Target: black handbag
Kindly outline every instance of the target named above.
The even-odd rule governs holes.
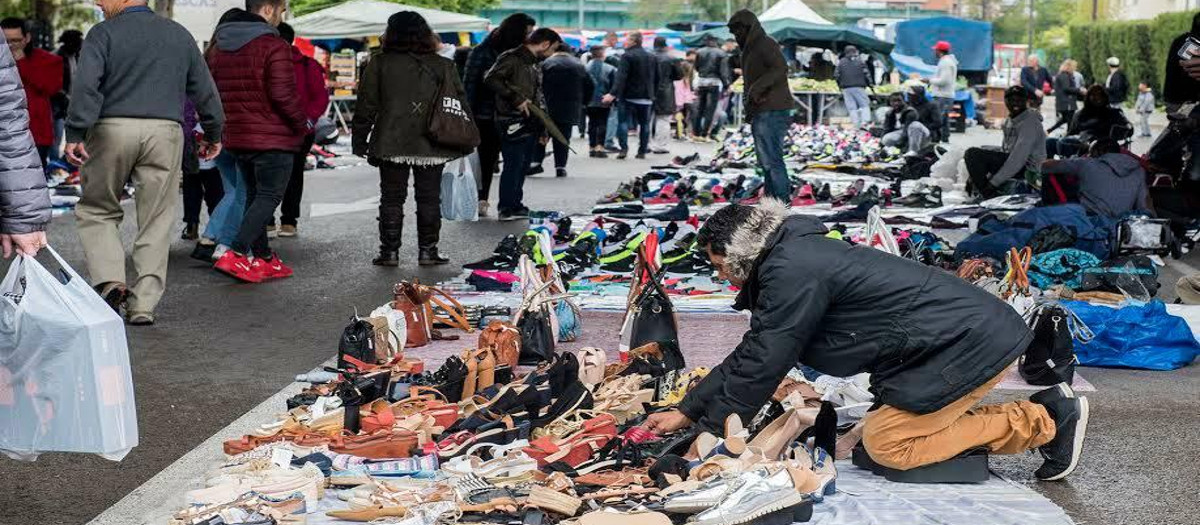
[[[1100,265],[1082,270],[1081,283],[1077,291],[1098,291],[1130,295],[1144,299],[1156,296],[1160,285],[1158,281],[1159,271],[1157,265],[1148,257],[1141,255],[1117,256],[1104,261]]]
[[[664,350],[671,348],[682,359],[679,349],[678,325],[673,305],[661,283],[666,273],[665,266],[652,273],[643,249],[634,268],[635,282],[632,299],[629,304],[621,337],[623,352],[650,343],[659,343]],[[637,284],[639,274],[645,276],[645,282],[638,288]]]
[[[374,364],[376,359],[374,327],[368,320],[355,316],[344,330],[339,342],[337,368],[351,370],[361,370]]]
[[[1042,386],[1050,386],[1064,382],[1072,385],[1077,359],[1074,350],[1074,342],[1070,326],[1071,319],[1070,312],[1060,305],[1044,304],[1031,308],[1026,317],[1035,336],[1019,361],[1018,370],[1023,379],[1031,385]]]
[[[425,136],[436,145],[461,152],[466,156],[482,143],[480,134],[469,105],[465,98],[460,95],[453,83],[431,71],[418,57],[410,54],[418,67],[437,80],[438,85],[433,99],[430,104],[430,112]]]
[[[555,341],[549,313],[543,308],[536,308],[524,313],[518,321],[516,326],[520,334],[520,352],[518,361],[519,365],[535,365],[542,362],[553,360],[555,353]]]

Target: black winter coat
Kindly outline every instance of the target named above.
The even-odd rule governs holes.
[[[526,100],[545,108],[542,86],[542,71],[538,60],[528,48],[522,45],[501,54],[494,66],[484,75],[484,82],[495,94],[495,114],[497,119],[505,118],[524,117],[517,107]]]
[[[695,63],[695,70],[698,76],[702,78],[715,78],[719,79],[727,86],[732,83],[729,58],[725,51],[715,46],[706,46],[699,49],[696,54]]]
[[[420,165],[440,164],[462,156],[461,152],[439,146],[431,141],[427,136],[432,103],[436,101],[441,83],[446,82],[461,98],[465,94],[453,62],[434,53],[391,52],[386,50],[374,54],[364,67],[353,121],[352,148],[354,154],[403,164]]]
[[[737,413],[745,422],[754,416],[793,367],[799,362],[839,378],[869,371],[876,402],[921,414],[935,412],[999,375],[1021,355],[1033,337],[1020,315],[1003,301],[945,271],[865,247],[827,238],[825,226],[816,217],[790,216],[782,205],[760,205],[735,234],[725,259],[731,273],[747,278],[734,308],[751,310],[750,328],[734,351],[685,397],[678,409],[703,427],[720,428],[728,414]]]
[[[743,73],[745,88],[744,92],[745,120],[750,123],[757,114],[767,111],[791,110],[795,108],[795,101],[787,80],[788,69],[778,43],[767,34],[754,14],[747,10],[741,10],[734,15],[728,24],[741,49],[740,63]]]
[[[634,100],[641,99],[653,101],[657,77],[656,59],[641,46],[627,49],[622,56],[616,77],[613,93],[620,100]]]
[[[656,52],[654,56],[657,68],[656,84],[654,100],[654,111],[656,115],[673,115],[676,110],[676,102],[674,86],[675,81],[682,79],[683,74],[680,59],[672,56],[667,52]]]
[[[495,63],[500,53],[495,47],[493,40],[490,36],[471,50],[468,56],[462,79],[468,101],[477,120],[493,120],[495,116],[495,93],[484,83],[484,77]]]
[[[1128,97],[1129,92],[1131,88],[1128,78],[1122,70],[1118,69],[1117,71],[1111,74],[1111,81],[1106,84],[1106,90],[1111,104],[1124,104]]]
[[[552,120],[560,124],[575,125],[579,120],[581,109],[591,98],[594,84],[592,79],[579,59],[567,53],[558,53],[544,60],[541,67],[547,110]]]
[[[1074,75],[1066,71],[1060,71],[1054,78],[1053,84],[1055,99],[1055,110],[1059,112],[1068,111],[1076,111],[1078,107],[1077,101],[1082,97],[1081,88],[1075,85]]]
[[[918,119],[935,137],[940,132],[942,115],[937,106],[922,97],[913,101],[910,107],[916,110],[918,114]]]

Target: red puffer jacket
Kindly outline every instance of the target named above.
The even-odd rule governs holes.
[[[224,147],[234,151],[299,151],[311,127],[298,94],[291,47],[279,37],[275,29],[263,22],[248,20],[223,23],[216,29],[214,46],[209,50],[207,61],[225,109],[226,121],[223,139]]]

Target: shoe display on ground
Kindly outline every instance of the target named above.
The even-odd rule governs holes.
[[[790,469],[784,468],[772,474],[768,471],[760,470],[741,474],[725,494],[717,505],[696,515],[692,522],[696,525],[737,525],[750,522],[765,515],[805,503],[809,497],[797,490],[796,473]]]
[[[942,189],[936,185],[931,187],[919,187],[915,189],[906,196],[898,199],[893,199],[893,205],[901,207],[926,208],[939,208],[943,206],[942,197]]]
[[[493,255],[485,259],[471,263],[464,264],[462,268],[473,270],[493,270],[510,271],[516,268],[520,254],[518,240],[516,236],[511,234],[506,236],[501,240],[493,251]]]

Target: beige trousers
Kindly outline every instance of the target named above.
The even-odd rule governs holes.
[[[864,425],[863,444],[873,460],[881,465],[900,470],[906,470],[943,461],[975,447],[985,447],[996,454],[1017,454],[1040,446],[1050,441],[1055,436],[1055,424],[1042,405],[1026,401],[1020,401],[978,407],[974,407],[1004,377],[1002,373],[962,398],[933,413],[917,414],[886,405],[868,413]]]
[[[176,208],[180,200],[181,168],[183,141],[181,125],[176,121],[132,118],[105,118],[98,121],[88,133],[85,146],[91,158],[81,168],[82,196],[76,208],[77,229],[86,255],[89,274],[94,285],[112,282],[124,283],[126,279],[125,254],[120,235],[120,225],[125,215],[119,199],[128,180],[133,182],[138,232],[134,240],[132,255],[135,275],[127,305],[128,312],[153,312],[164,292],[167,274],[169,248],[175,228]]]

